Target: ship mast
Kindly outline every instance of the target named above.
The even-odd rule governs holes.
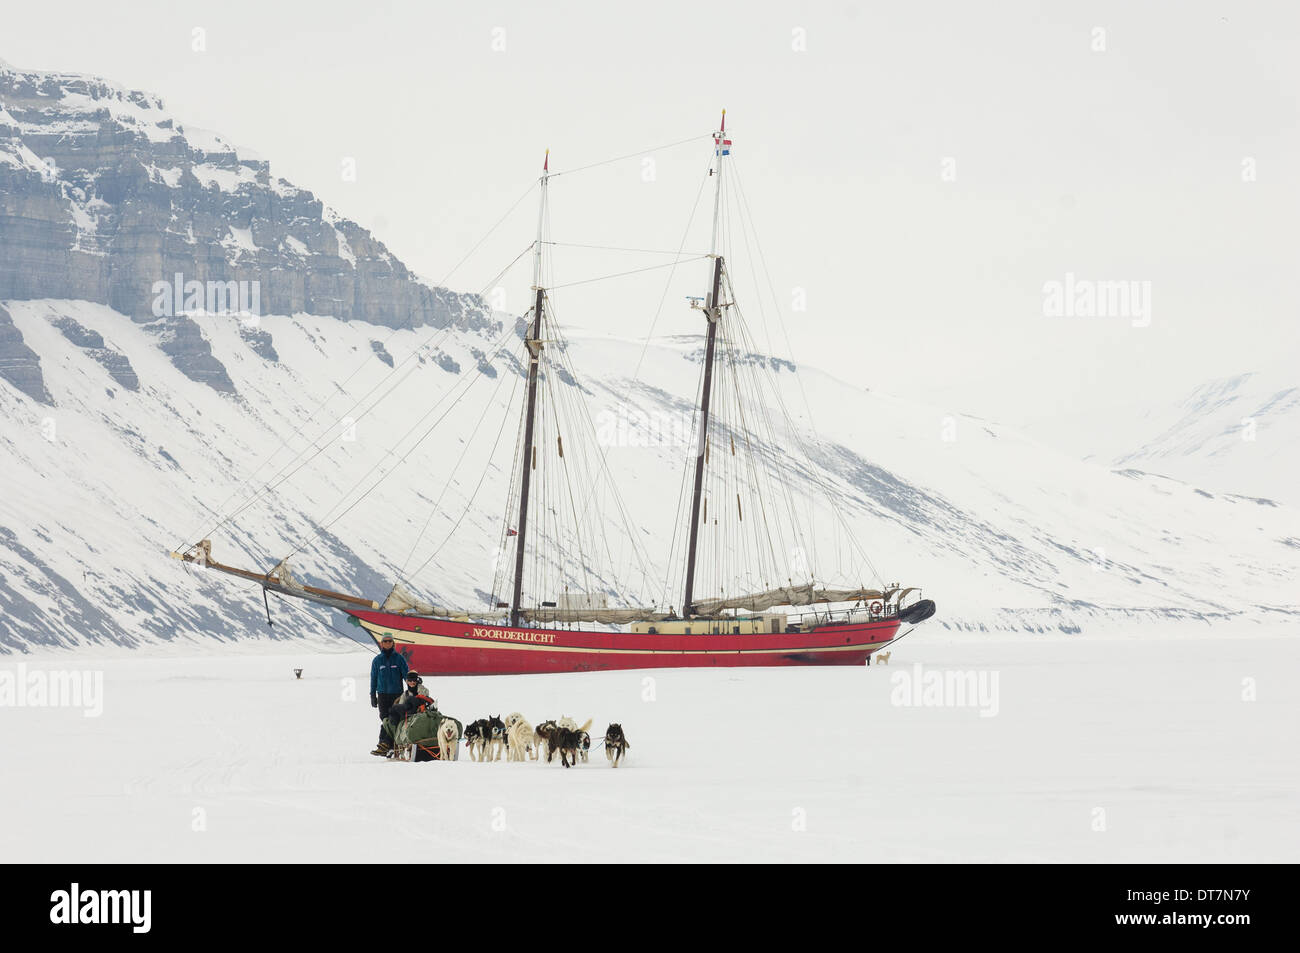
[[[703,309],[708,323],[707,330],[694,485],[689,533],[689,544],[682,614],[687,619],[693,615],[693,597],[704,471],[706,460],[712,379],[717,329],[722,313],[722,306],[719,298],[723,259],[718,250],[724,160],[730,141],[725,138],[725,112],[724,108],[719,131],[714,134],[716,165],[715,202],[710,255],[713,259],[711,290]]]
[[[527,401],[525,412],[525,434],[522,458],[521,490],[516,548],[514,589],[510,613],[510,626],[519,626],[523,580],[523,573],[531,476],[533,465],[533,443],[537,384],[539,369],[544,292],[541,267],[543,231],[547,194],[549,154],[547,150],[540,182],[540,197],[537,236],[534,248],[534,279],[532,287],[536,294],[532,320],[525,341],[529,356]]]

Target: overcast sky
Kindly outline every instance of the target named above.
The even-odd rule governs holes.
[[[372,230],[417,273],[439,281],[537,176],[545,147],[557,171],[710,133],[725,106],[737,163],[795,357],[868,385],[1020,424],[1092,404],[1176,397],[1188,385],[1298,354],[1296,266],[1300,258],[1300,8],[1292,3],[786,3],[464,3],[375,0],[367,3],[134,0],[129,7],[71,0],[54,4],[6,4],[0,58],[22,68],[87,72],[159,94],[173,114],[259,152],[274,170]],[[653,182],[640,157],[553,181],[552,237],[559,241],[676,249],[711,154],[705,141],[654,152]],[[580,288],[556,300],[570,325],[633,337],[647,333],[665,286],[663,271]],[[1148,315],[1089,318],[1044,315],[1044,283],[1077,280],[1149,282]],[[537,208],[530,197],[450,283],[477,292],[533,238]],[[557,282],[652,265],[663,258],[557,250]],[[658,332],[699,329],[681,296],[704,288],[700,264],[670,288]],[[774,297],[736,253],[743,303],[761,341],[756,295]],[[530,278],[524,268],[503,285],[518,312]],[[687,251],[707,251],[707,208],[688,237]],[[355,182],[340,175],[344,157],[356,160]],[[793,311],[796,289],[804,289],[807,311]]]

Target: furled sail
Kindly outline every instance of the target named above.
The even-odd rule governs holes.
[[[843,589],[817,588],[811,583],[802,585],[781,587],[758,593],[722,598],[696,600],[694,604],[694,614],[704,616],[711,616],[728,609],[742,609],[757,611],[784,605],[796,606],[827,602],[833,603],[883,599],[887,594],[879,590],[861,588]]]
[[[669,617],[668,613],[652,609],[632,608],[610,608],[578,605],[567,607],[524,608],[520,610],[520,620],[528,622],[585,622],[617,624],[639,621],[660,621]],[[400,583],[396,583],[381,607],[382,611],[403,614],[413,614],[455,618],[470,617],[482,620],[497,620],[506,618],[509,614],[504,611],[462,610],[438,606],[419,599]]]
[[[522,619],[531,622],[588,622],[608,624],[621,624],[639,621],[660,621],[670,618],[669,613],[652,609],[638,608],[540,608],[520,610]]]
[[[279,581],[282,586],[289,590],[299,593],[307,591],[303,584],[299,582],[292,572],[286,557],[267,575]]]
[[[446,608],[426,602],[413,595],[402,583],[398,582],[394,586],[380,607],[382,611],[396,613],[405,613],[410,612],[422,615],[443,616],[452,617],[466,615],[463,611]]]

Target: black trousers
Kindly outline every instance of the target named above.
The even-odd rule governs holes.
[[[378,705],[378,711],[381,724],[379,731],[379,742],[391,744],[391,740],[384,728],[382,722],[387,718],[394,703],[400,695],[400,693],[388,694],[390,693],[377,693]]]

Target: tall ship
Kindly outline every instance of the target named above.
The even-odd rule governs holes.
[[[755,549],[773,551],[798,522],[794,479],[776,486],[752,458],[771,452],[775,437],[763,429],[764,414],[753,410],[770,391],[749,381],[743,324],[724,249],[724,198],[732,146],[724,112],[712,139],[709,175],[714,194],[708,270],[702,295],[689,299],[705,324],[689,451],[684,460],[675,548],[684,569],[677,582],[680,600],[646,606],[610,606],[608,591],[574,591],[564,580],[575,580],[602,548],[560,540],[557,550],[543,554],[548,526],[566,505],[582,523],[582,505],[568,471],[552,482],[570,497],[561,505],[547,495],[548,466],[566,467],[564,435],[541,406],[541,392],[573,379],[567,365],[550,357],[562,348],[546,268],[549,152],[542,167],[536,241],[532,244],[532,306],[522,319],[520,378],[526,380],[499,552],[489,604],[470,610],[423,602],[399,579],[383,601],[304,584],[290,570],[287,558],[265,572],[223,564],[214,558],[209,537],[170,553],[174,558],[259,584],[263,591],[336,609],[377,642],[390,636],[414,670],[439,675],[495,675],[690,667],[858,665],[900,636],[900,629],[930,619],[936,607],[917,587],[874,581],[821,579],[803,557],[781,583],[744,592],[735,579],[772,579],[777,571],[745,572],[747,555]],[[803,492],[832,493],[808,466]],[[737,487],[751,491],[751,513]],[[536,572],[543,560],[558,573]]]

